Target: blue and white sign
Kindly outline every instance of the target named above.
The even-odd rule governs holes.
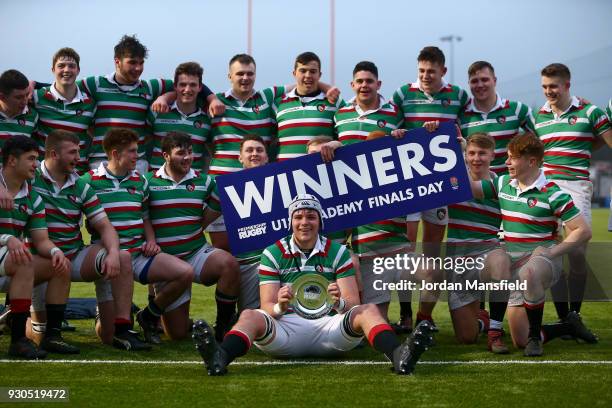
[[[442,123],[436,132],[428,132],[423,128],[410,131],[401,139],[386,137],[339,148],[335,152],[335,160],[325,164],[319,154],[313,154],[273,164],[216,177],[224,217],[232,251],[238,253],[264,248],[288,234],[289,224],[287,209],[293,197],[299,193],[309,193],[318,196],[324,210],[325,228],[323,234],[467,200],[472,198],[469,180],[460,146],[456,138],[456,131],[453,123]]]

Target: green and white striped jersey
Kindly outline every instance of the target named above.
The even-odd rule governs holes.
[[[533,120],[530,108],[520,102],[503,99],[497,94],[497,101],[495,105],[488,114],[477,109],[472,99],[468,104],[464,110],[460,113],[458,119],[463,137],[467,139],[474,133],[485,133],[490,135],[495,141],[495,157],[489,168],[498,175],[508,174],[508,170],[505,162],[507,158],[507,146],[512,138],[519,133],[520,129],[534,131],[530,127]]]
[[[442,88],[436,93],[432,95],[424,93],[418,81],[403,86],[396,90],[392,98],[393,102],[404,112],[404,128],[411,129],[422,127],[425,122],[432,121],[456,121],[459,114],[467,104],[468,100],[468,94],[460,87],[443,82]]]
[[[39,116],[35,109],[26,106],[23,112],[14,117],[10,118],[0,111],[0,153],[6,140],[16,135],[21,135],[31,137],[33,135]]]
[[[75,133],[79,136],[80,157],[77,166],[77,172],[83,173],[89,170],[88,163],[88,151],[91,144],[91,138],[88,133],[88,128],[92,124],[96,110],[96,103],[89,95],[77,86],[77,92],[74,98],[70,101],[63,97],[53,85],[34,91],[33,98],[34,105],[39,114],[39,120],[34,135],[38,143],[42,155],[44,155],[46,138],[52,130],[63,130]]]
[[[107,217],[93,188],[83,180],[75,173],[71,174],[63,186],[59,187],[49,173],[43,161],[37,171],[32,187],[40,196],[44,202],[48,232],[50,240],[63,251],[67,258],[72,259],[84,245],[81,233],[80,225],[83,213],[89,223],[93,224]]]
[[[326,99],[325,93],[321,92],[317,95],[312,97],[299,96],[295,89],[275,99],[273,106],[277,122],[279,147],[278,160],[280,161],[302,156],[307,153],[307,142],[319,136],[325,136],[334,137],[334,116],[338,109],[344,105],[344,101],[340,100],[333,104]]]
[[[547,180],[542,170],[534,183],[523,190],[521,190],[516,179],[511,179],[507,174],[491,181],[486,179],[481,182],[485,199],[498,199],[501,211],[505,242],[510,253],[523,253],[532,251],[538,246],[548,247],[554,245],[558,229],[558,221],[568,221],[579,215],[579,211],[568,194],[564,192],[552,181]]]
[[[92,187],[98,197],[103,208],[119,237],[120,249],[128,251],[134,255],[138,255],[144,242],[144,228],[143,219],[148,219],[148,208],[149,188],[147,180],[136,171],[132,171],[124,177],[117,177],[110,173],[103,162],[95,169],[83,175],[81,179]],[[99,234],[94,230],[92,234],[92,242],[99,242],[100,238]]]
[[[298,248],[291,235],[284,238],[267,247],[262,253],[259,272],[260,284],[278,283],[282,286],[292,283],[301,275],[311,273],[321,274],[331,282],[344,277],[353,276],[355,273],[349,252],[345,246],[335,243],[323,236],[319,236],[314,248],[308,257]]]
[[[97,102],[97,110],[94,117],[94,135],[90,152],[90,161],[106,160],[106,155],[103,150],[102,143],[105,133],[112,128],[128,128],[137,132],[139,136],[139,159],[145,159],[145,137],[147,133],[146,120],[148,109],[157,97],[166,92],[173,89],[172,81],[163,79],[141,80],[133,85],[122,85],[116,82],[114,73],[104,76],[89,77],[81,81],[81,85],[86,91]]]
[[[24,182],[20,190],[14,197],[13,209],[11,211],[0,209],[0,235],[4,234],[8,234],[23,241],[31,230],[47,229],[45,207],[42,198],[34,191],[28,182]],[[7,188],[2,169],[0,165],[0,182],[3,187]]]
[[[161,145],[164,137],[170,132],[182,132],[187,134],[191,137],[193,153],[193,162],[192,167],[198,171],[202,171],[205,164],[206,144],[210,142],[210,136],[211,122],[209,116],[198,108],[193,114],[184,114],[180,110],[175,102],[167,113],[156,113],[149,110],[147,118],[147,123],[150,127],[153,135],[153,149],[149,164],[150,169],[155,170],[159,169],[165,162],[162,153]]]
[[[604,111],[592,104],[583,104],[576,97],[572,97],[571,103],[567,110],[560,115],[555,114],[547,102],[534,116],[534,122],[533,126],[537,135],[544,144],[545,149],[543,166],[546,177],[550,179],[577,180],[589,180],[589,168],[593,145],[598,137],[610,128],[610,123]]]
[[[238,160],[240,149],[240,143],[245,134],[258,134],[268,146],[276,135],[276,120],[272,106],[275,99],[285,93],[285,87],[270,87],[256,92],[244,102],[234,96],[231,89],[223,93],[216,94],[217,98],[226,106],[224,116],[212,118],[212,137],[214,145],[214,152],[208,173],[214,176],[242,170],[242,165]]]
[[[165,164],[155,172],[147,173],[147,180],[149,184],[149,216],[155,231],[156,241],[163,251],[186,260],[207,243],[203,233],[203,226],[204,212],[207,207],[216,212],[221,212],[219,199],[216,190],[216,185],[212,177],[192,170],[181,180],[177,183],[166,173]]]

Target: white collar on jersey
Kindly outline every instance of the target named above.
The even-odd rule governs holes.
[[[233,98],[239,101],[243,101],[240,98],[235,95],[232,88],[229,88],[224,94],[225,97],[228,98],[232,97]],[[245,102],[253,97],[257,92],[253,89],[252,88],[251,94],[245,100]]]
[[[123,84],[119,84],[115,79],[115,72],[108,74],[105,78],[110,82],[119,88],[121,91],[126,92],[132,91],[136,89],[142,85],[142,81],[140,80],[134,84],[128,84],[130,85]]]
[[[413,84],[412,82],[411,86],[416,85],[416,87],[420,90],[425,93],[418,78],[417,79]],[[449,83],[444,80],[446,79],[442,78],[442,85],[440,89],[436,93],[449,86]]]
[[[197,116],[203,114],[202,110],[201,110],[198,106],[196,111],[190,114],[186,114],[180,110],[176,101],[175,101],[170,108],[170,110],[175,110],[179,113],[184,117],[188,117],[186,118]]]
[[[539,192],[548,182],[545,176],[543,170],[540,169],[539,175],[537,179],[529,186],[524,189],[521,189],[517,179],[511,179],[509,183],[512,187],[516,188],[518,193],[523,193],[528,191],[532,189],[537,189]]]
[[[474,102],[474,98],[471,98],[465,110],[467,112],[473,112],[477,113],[486,114],[497,110],[503,108],[505,105],[507,101],[506,99],[502,99],[496,92],[496,102],[489,112],[484,112],[478,109],[475,104]]]
[[[566,110],[560,115],[562,115],[568,112],[573,107],[579,108],[581,104],[580,101],[576,96],[572,96],[570,104]],[[552,109],[548,101],[542,106],[541,110],[544,111],[548,112],[552,112]]]
[[[317,240],[313,249],[308,258],[312,256],[317,253],[324,253],[325,248],[322,242],[321,237],[322,236],[318,235]],[[299,248],[296,243],[295,244],[293,233],[289,241],[289,246],[288,248],[292,255],[293,254],[301,254],[305,256],[305,255]]]
[[[118,178],[112,175],[107,169],[108,161],[102,161],[99,165],[97,169],[94,170],[95,174],[99,176],[103,176],[109,179],[114,180],[118,180]],[[137,170],[133,170],[127,174],[122,180],[124,180],[128,178],[133,176],[138,177],[140,176]]]
[[[191,168],[187,174],[177,183],[175,182],[173,178],[168,175],[165,169],[166,163],[164,163],[155,173],[156,176],[170,181],[178,185],[182,183],[187,180],[197,177],[196,171]]]
[[[74,171],[70,174],[68,176],[66,182],[60,189],[57,183],[53,178],[46,167],[44,159],[40,164],[40,169],[43,176],[57,186],[59,190],[69,187],[72,185],[74,185],[79,178],[78,174]]]
[[[77,85],[77,91],[74,98],[70,101],[69,101],[63,96],[58,92],[55,86],[55,80],[51,86],[50,85],[49,91],[57,101],[62,101],[68,103],[66,104],[70,104],[84,101],[85,99],[79,87]]]
[[[353,105],[360,117],[363,116],[376,112],[382,108],[387,102],[387,100],[382,95],[378,94],[379,100],[379,107],[375,109],[371,109],[366,111],[363,111],[356,101],[356,97],[352,97],[348,102],[349,104]]]
[[[28,196],[30,190],[28,185],[28,181],[26,179],[22,185],[20,191],[15,195],[14,199],[19,199]],[[8,187],[5,181],[2,167],[0,164],[0,181],[4,187],[8,190]]]
[[[318,95],[310,97],[306,97],[298,95],[296,91],[297,87],[286,93],[286,97],[289,98],[299,98],[303,103],[307,103],[316,100],[322,100],[326,99],[326,95],[324,92],[320,91]]]

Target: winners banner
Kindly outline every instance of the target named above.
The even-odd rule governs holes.
[[[232,251],[238,253],[264,248],[289,233],[290,224],[286,210],[296,194],[310,193],[320,198],[324,213],[324,227],[323,234],[468,200],[472,198],[469,180],[453,122],[441,124],[436,132],[428,132],[423,128],[408,131],[401,139],[386,137],[337,148],[334,161],[324,163],[320,154],[313,154],[216,177],[222,209]]]

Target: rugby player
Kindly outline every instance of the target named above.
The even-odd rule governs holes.
[[[132,304],[133,284],[131,258],[129,252],[119,251],[119,240],[116,232],[103,209],[98,198],[93,189],[80,178],[75,171],[79,161],[79,146],[82,140],[74,133],[61,130],[52,130],[45,139],[45,157],[36,172],[33,188],[42,199],[46,209],[46,217],[50,239],[72,261],[71,281],[95,282],[99,316],[96,326],[96,331],[103,342],[121,349],[132,350],[151,349],[150,345],[143,343],[131,329],[130,309]],[[34,333],[44,332],[46,317],[44,310],[44,285],[40,285],[34,290],[33,303],[32,328]],[[88,226],[94,229],[100,238],[101,244],[84,245],[80,229],[82,216],[86,217]]]
[[[506,247],[488,252],[487,261],[498,269],[497,276],[503,279],[517,279],[521,282],[526,282],[526,290],[512,292],[510,299],[508,316],[511,336],[515,345],[524,348],[524,356],[541,356],[543,352],[541,333],[545,291],[560,279],[562,271],[562,256],[588,242],[591,236],[591,229],[569,195],[565,193],[552,181],[547,180],[540,167],[544,158],[544,144],[532,133],[525,133],[512,139],[508,147],[508,164],[509,174],[492,180],[471,181],[474,199],[499,199]],[[563,221],[569,233],[561,243],[555,241],[558,221]],[[582,331],[575,330],[573,334],[582,338]]]
[[[511,139],[521,131],[534,131],[530,128],[532,119],[530,108],[523,103],[502,98],[496,91],[497,80],[493,66],[488,61],[475,61],[468,69],[468,81],[472,97],[467,105],[460,113],[458,119],[462,134],[465,139],[476,133],[485,133],[491,136],[495,142],[495,156],[489,168],[498,175],[505,175],[508,171],[505,163],[507,155],[507,146]]]
[[[569,68],[563,64],[555,63],[544,67],[541,72],[541,82],[546,102],[534,115],[533,126],[537,135],[544,144],[544,174],[570,196],[590,227],[592,223],[591,209],[592,183],[589,178],[590,159],[593,148],[605,143],[612,147],[612,128],[604,111],[570,94],[571,76]],[[575,311],[579,316],[585,289],[587,274],[586,249],[587,241],[567,252],[570,268],[567,279],[564,275],[552,289],[558,316],[561,320],[565,319],[569,311]],[[597,341],[594,335],[592,341]]]
[[[91,137],[88,133],[88,128],[92,125],[96,107],[95,101],[85,92],[80,89],[76,82],[80,69],[80,56],[74,49],[65,47],[58,50],[53,56],[51,70],[55,79],[51,85],[40,88],[33,93],[33,103],[40,116],[34,135],[38,143],[43,157],[44,155],[45,141],[49,133],[54,130],[64,130],[72,132],[78,135],[80,141],[79,148],[80,155],[76,170],[80,175],[89,170],[87,162],[89,147],[91,143]]]
[[[210,117],[197,106],[197,97],[203,86],[202,82],[203,70],[197,62],[188,62],[180,64],[175,70],[174,81],[176,99],[167,113],[156,113],[150,108],[147,121],[153,135],[153,148],[149,166],[151,170],[156,171],[165,163],[161,148],[163,138],[170,132],[184,132],[191,137],[193,149],[193,168],[197,171],[205,171],[207,166],[205,161],[207,145],[210,141],[210,132],[211,126]]]
[[[148,53],[147,48],[134,36],[124,35],[114,49],[114,57],[115,71],[107,76],[92,76],[81,81],[80,86],[97,102],[97,109],[94,119],[94,134],[91,148],[89,154],[89,168],[95,170],[106,157],[103,147],[103,139],[110,128],[124,128],[131,129],[136,132],[139,138],[138,158],[137,169],[144,175],[148,169],[148,163],[145,154],[146,118],[148,109],[152,102],[160,95],[172,89],[172,81],[160,79],[144,80],[140,79]],[[219,113],[223,108],[218,102],[213,94],[208,90],[209,109],[215,113]]]
[[[462,272],[450,271],[451,276],[446,276],[449,281],[460,283],[465,287],[466,282],[490,280],[490,268],[486,269],[486,254],[498,246],[498,233],[501,221],[501,216],[498,201],[491,199],[473,200],[449,205],[448,242],[448,255],[474,260],[480,259],[480,263]],[[464,289],[449,291],[448,303],[456,338],[460,343],[467,344],[475,343],[480,332],[489,330],[488,348],[495,353],[508,353],[508,348],[503,344],[502,335],[503,314],[493,330],[489,329],[489,319],[487,312],[480,308],[480,291]],[[472,133],[467,141],[465,156],[469,176],[473,181],[492,180],[495,176],[490,167],[495,155],[496,141],[487,133]],[[502,307],[505,314],[507,295]],[[492,294],[493,299],[497,300],[497,294]]]
[[[35,175],[38,153],[38,148],[34,140],[25,135],[16,135],[6,141],[2,154],[2,167],[0,171],[0,182],[13,198],[13,206],[10,210],[0,209],[1,224],[0,229],[0,291],[8,293],[11,324],[11,340],[8,352],[9,356],[28,359],[38,359],[45,358],[48,352],[67,354],[79,353],[79,349],[65,342],[62,337],[61,327],[70,286],[70,261],[65,257],[63,252],[49,240],[45,218],[45,207],[41,198],[31,187],[28,182]],[[47,330],[39,348],[25,336],[27,319],[29,315],[33,287],[47,281],[46,311],[48,318]],[[37,255],[32,255],[25,241],[26,234],[31,239],[31,244]]]
[[[12,69],[4,72],[0,76],[0,152],[5,141],[11,137],[17,135],[22,135],[30,137],[34,131],[38,120],[38,114],[35,109],[28,107],[29,81],[21,72]]]
[[[138,157],[138,134],[132,130],[121,128],[115,128],[108,131],[102,143],[109,161],[101,163],[98,168],[91,171],[82,176],[82,180],[93,188],[112,225],[118,233],[121,250],[131,253],[133,279],[143,284],[156,283],[156,296],[148,302],[148,306],[139,311],[136,318],[143,331],[145,342],[156,344],[161,343],[157,329],[160,318],[166,311],[171,311],[184,303],[189,298],[191,284],[194,274],[193,268],[182,260],[166,253],[160,253],[148,212],[149,182],[135,170]],[[92,243],[99,243],[102,237],[95,229],[92,234]]]
[[[261,350],[273,357],[327,356],[341,354],[356,347],[365,335],[373,347],[384,354],[393,364],[394,371],[398,374],[411,374],[419,358],[432,341],[430,323],[423,321],[401,346],[392,329],[374,305],[359,305],[358,291],[351,260],[346,247],[333,242],[318,234],[322,228],[322,208],[315,196],[306,194],[296,196],[289,207],[292,234],[278,241],[264,250],[259,271],[261,308],[256,310],[244,310],[235,326],[227,333],[220,345],[215,339],[212,329],[204,320],[195,321],[193,337],[196,347],[203,359],[209,375],[224,375],[227,371],[227,367],[234,359],[247,353],[253,342]],[[312,320],[306,319],[294,313],[291,304],[294,295],[291,285],[298,277],[308,273],[321,274],[330,281],[327,290],[335,302],[334,306],[337,313]]]
[[[435,130],[442,121],[456,121],[459,114],[467,103],[468,99],[467,93],[458,86],[447,83],[443,78],[447,71],[444,53],[437,47],[429,46],[422,49],[417,58],[417,68],[418,78],[415,83],[410,83],[399,88],[393,95],[393,102],[404,111],[404,128],[408,130],[423,127],[430,131]],[[448,220],[447,207],[440,207],[413,214],[407,216],[407,230],[409,242],[416,242],[417,238],[419,220],[423,220],[424,232],[423,230],[424,255],[428,257],[437,257],[440,253],[440,246]],[[431,314],[435,306],[438,292],[428,293],[421,292],[421,299],[416,321],[427,320],[433,322]],[[402,320],[408,321],[409,303],[400,304]],[[436,275],[437,271],[429,271],[429,275]]]
[[[154,231],[154,238],[165,254],[170,254],[189,264],[193,270],[193,282],[209,286],[216,284],[215,297],[217,308],[217,331],[221,337],[235,320],[235,311],[240,289],[240,268],[234,257],[224,250],[214,248],[207,244],[203,231],[206,226],[220,215],[220,204],[215,189],[215,182],[211,176],[197,172],[191,168],[193,159],[192,140],[186,133],[170,132],[163,139],[161,145],[164,163],[160,169],[147,175],[147,182],[149,186],[149,215]],[[167,307],[163,317],[164,327],[170,338],[181,339],[188,335],[191,324],[189,320],[189,312],[190,290],[171,307]]]

